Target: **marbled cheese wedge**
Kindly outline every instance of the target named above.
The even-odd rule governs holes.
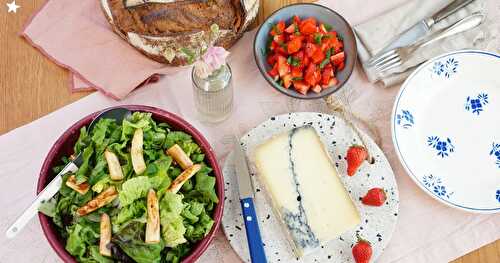
[[[286,231],[295,254],[300,257],[312,251],[321,245],[337,237],[346,231],[352,229],[360,223],[360,216],[358,211],[343,185],[331,160],[315,129],[309,126],[304,126],[276,136],[258,147],[255,152],[255,161],[258,172],[258,177],[266,189],[272,201],[274,209]]]

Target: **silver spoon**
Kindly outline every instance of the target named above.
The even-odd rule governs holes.
[[[28,208],[24,210],[24,211],[8,229],[6,232],[6,237],[11,238],[15,237],[38,212],[38,208],[43,202],[47,201],[55,195],[60,189],[62,182],[62,176],[69,172],[76,172],[83,162],[83,157],[81,152],[76,158],[65,166],[55,177],[37,196]],[[114,108],[102,111],[99,115],[97,115],[88,127],[88,132],[90,133],[98,121],[103,118],[115,119],[118,123],[122,123],[123,119],[131,115],[131,111],[125,108]]]

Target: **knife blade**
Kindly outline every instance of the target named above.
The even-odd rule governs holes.
[[[246,156],[238,140],[235,137],[235,143],[234,141],[235,147],[234,151],[235,153],[235,169],[237,174],[237,178],[239,190],[240,199],[250,198],[254,198],[253,185],[250,176],[248,166],[246,159]]]
[[[407,46],[415,43],[424,36],[431,30],[433,25],[441,21],[462,8],[474,1],[475,0],[454,0],[449,4],[432,15],[432,16],[425,18],[398,35],[393,39],[389,41],[383,49],[372,57],[375,57],[380,54],[389,50],[399,47]]]
[[[242,210],[243,221],[244,221],[251,261],[257,263],[263,263],[267,262],[263,244],[258,223],[258,216],[257,216],[254,204],[254,196],[252,180],[251,180],[245,153],[240,144],[238,139],[234,137],[234,151],[235,157],[234,161],[235,171],[237,175],[238,186],[239,188],[240,202]]]

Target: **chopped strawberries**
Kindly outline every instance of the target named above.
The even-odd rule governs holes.
[[[387,198],[384,190],[380,188],[373,188],[368,191],[364,197],[362,197],[362,203],[366,205],[373,206],[382,206],[385,202]]]
[[[273,68],[267,72],[272,78],[285,88],[293,88],[298,92],[305,95],[311,90],[312,92],[319,93],[323,90],[337,85],[338,81],[335,77],[338,71],[342,70],[345,66],[345,54],[343,50],[343,43],[334,30],[329,25],[319,22],[314,17],[304,18],[295,16],[287,23],[284,21],[280,21],[273,26],[269,33],[269,43],[267,46],[267,52],[266,61]]]
[[[362,165],[364,161],[368,159],[368,153],[366,149],[362,146],[356,145],[352,145],[348,150],[346,155],[347,167],[347,173],[349,176],[353,176],[361,165]]]

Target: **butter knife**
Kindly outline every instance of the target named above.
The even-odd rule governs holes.
[[[234,163],[238,181],[239,193],[243,219],[245,226],[251,261],[255,263],[263,263],[267,262],[258,223],[258,218],[255,210],[254,201],[254,194],[253,187],[249,172],[245,154],[238,141],[235,137],[234,148],[235,159]]]
[[[83,155],[80,153],[75,159],[67,164],[37,196],[34,201],[33,201],[7,230],[5,234],[7,238],[14,238],[27,224],[38,212],[40,205],[53,197],[60,189],[63,181],[62,176],[70,172],[74,174],[83,163]],[[90,132],[98,121],[103,118],[108,118],[115,119],[118,123],[131,114],[131,111],[125,108],[117,107],[102,111],[96,116],[90,124],[88,130]]]
[[[380,54],[384,52],[398,47],[407,46],[415,43],[429,32],[433,26],[457,11],[474,1],[475,0],[455,0],[431,16],[425,18],[414,25],[405,31],[401,33],[393,39],[379,52],[372,57],[376,57]]]

